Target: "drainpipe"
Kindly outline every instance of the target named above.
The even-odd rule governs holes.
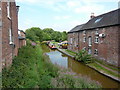
[[[78,53],[79,51],[79,31],[78,33]]]

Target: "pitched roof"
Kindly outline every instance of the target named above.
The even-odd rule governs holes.
[[[86,23],[82,28],[83,29],[91,29],[96,28],[109,26],[114,25],[120,25],[119,18],[120,20],[120,9],[118,9],[113,11],[112,11],[98,16],[93,18]]]
[[[120,25],[120,9],[118,9],[113,11],[100,15],[95,17],[91,19],[85,24],[79,25],[75,27],[71,30],[67,33],[77,32],[75,31],[85,30],[97,28],[103,27],[116,25]]]
[[[18,31],[23,32],[25,35],[26,33],[22,30],[18,29]]]
[[[78,25],[69,31],[68,33],[76,32],[80,30],[81,30],[81,29],[84,25],[83,23],[82,25]]]

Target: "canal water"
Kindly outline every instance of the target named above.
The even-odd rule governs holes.
[[[43,48],[43,52],[47,54],[48,55],[50,59],[53,64],[58,64],[60,66],[71,69],[72,71],[80,75],[85,76],[86,76],[92,80],[99,82],[102,86],[104,88],[118,88],[120,84],[120,83],[117,82],[101,74],[90,68],[84,64],[74,60],[71,58],[60,52],[56,50],[52,50],[47,47],[48,46],[43,45],[42,48]]]

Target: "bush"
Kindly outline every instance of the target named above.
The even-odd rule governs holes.
[[[88,54],[85,50],[80,50],[79,53],[76,53],[75,59],[82,62],[87,63],[85,64],[93,62],[92,56]]]

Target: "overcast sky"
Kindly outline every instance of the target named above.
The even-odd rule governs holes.
[[[20,6],[19,15],[19,29],[25,30],[26,29],[33,27],[40,27],[41,29],[46,28],[52,28],[57,31],[68,31],[70,30],[77,25],[79,25],[87,22],[90,18],[91,13],[94,12],[95,14],[95,16],[114,10],[118,8],[118,1],[120,0],[16,0],[18,5]]]

